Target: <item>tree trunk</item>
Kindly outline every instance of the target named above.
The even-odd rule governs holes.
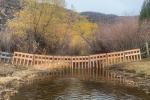
[[[147,56],[148,58],[150,54],[149,53],[149,45],[147,41],[146,42],[146,48]]]

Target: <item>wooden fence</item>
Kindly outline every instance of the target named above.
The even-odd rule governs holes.
[[[101,67],[105,67],[111,65],[120,63],[125,62],[136,61],[141,60],[141,54],[140,49],[133,49],[135,50],[130,50],[119,52],[108,53],[92,55],[88,56],[51,56],[45,55],[29,54],[27,53],[15,52],[12,59],[12,63],[16,65],[31,66],[39,65],[43,65],[47,66],[51,64],[52,63],[56,63],[56,64],[60,62],[66,63],[67,67],[74,68],[86,68]]]
[[[11,59],[13,55],[11,53],[3,52],[0,51],[0,60],[1,62],[10,63],[11,61]]]

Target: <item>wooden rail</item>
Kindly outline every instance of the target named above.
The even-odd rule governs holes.
[[[98,67],[104,68],[104,67],[120,63],[125,62],[136,61],[141,60],[141,54],[140,49],[132,49],[134,50],[129,50],[120,52],[116,52],[100,54],[85,56],[53,56],[43,55],[31,54],[18,52],[14,52],[13,58],[12,59],[12,63],[16,65],[31,66],[39,65],[43,65],[47,66],[51,64],[52,63],[56,63],[56,64],[60,62],[64,62],[66,66],[61,66],[64,67],[68,67],[73,69],[80,68],[94,68],[92,67],[100,68]]]

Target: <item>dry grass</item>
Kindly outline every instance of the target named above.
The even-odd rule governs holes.
[[[8,83],[13,81],[14,80],[21,80],[21,78],[17,77],[11,77],[7,76],[9,77],[0,77],[0,85],[6,85]]]
[[[150,76],[150,58],[146,58],[148,59],[144,59],[141,61],[137,62],[133,62],[121,64],[122,67],[123,65],[123,69],[133,72],[134,72],[140,75],[146,75]]]

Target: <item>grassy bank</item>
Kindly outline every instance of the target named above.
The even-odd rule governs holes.
[[[118,65],[118,69],[123,70],[123,71],[135,74],[140,77],[148,77],[146,78],[150,77],[150,58],[145,58],[147,59],[140,60],[142,61],[132,62],[120,64]]]
[[[28,73],[23,74],[23,72],[28,71],[29,71],[29,69],[25,67],[13,66],[15,65],[8,64],[0,63],[0,100],[9,100],[11,96],[15,95],[16,92],[17,94],[17,89],[24,80],[22,79],[24,79],[23,75],[26,76],[30,74]]]
[[[132,62],[125,63],[114,65],[110,68],[110,70],[121,73],[122,74],[126,77],[131,78],[136,81],[139,85],[139,87],[140,87],[148,93],[149,93],[150,89],[150,58],[147,58],[140,61]]]
[[[44,67],[44,65],[38,66],[27,67],[23,66],[17,66],[10,64],[8,64],[0,63],[0,100],[8,100],[13,96],[16,94],[18,89],[25,84],[27,85],[28,84],[32,84],[34,82],[45,80],[46,80],[52,77],[51,74],[52,70],[54,72],[59,70],[57,69],[56,68],[62,65],[62,63],[59,63],[59,65],[54,63],[52,64],[48,67]],[[52,66],[54,66],[56,67],[52,69]]]

